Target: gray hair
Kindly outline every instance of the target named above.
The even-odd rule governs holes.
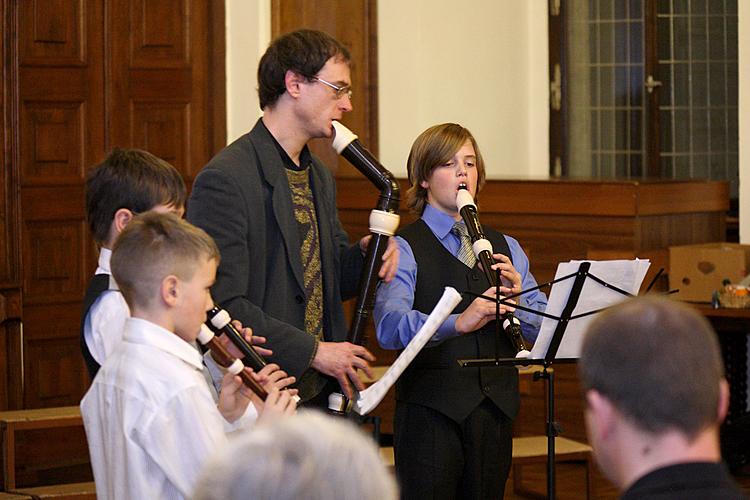
[[[398,492],[394,477],[388,472],[380,457],[375,442],[347,421],[329,416],[317,411],[301,411],[296,415],[260,425],[248,433],[236,439],[207,466],[193,496],[193,500],[236,500],[245,499],[268,500],[296,500],[300,499],[321,500],[396,500]]]

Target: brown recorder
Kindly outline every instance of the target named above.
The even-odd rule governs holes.
[[[245,370],[245,366],[241,360],[233,357],[219,341],[211,330],[203,323],[197,340],[204,346],[210,349],[213,359],[220,365],[227,369],[230,373],[240,376],[242,382],[264,401],[268,394],[258,382]]]

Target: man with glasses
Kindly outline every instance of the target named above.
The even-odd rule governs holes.
[[[263,114],[252,130],[217,154],[196,177],[188,207],[187,220],[209,232],[221,250],[221,261],[212,293],[215,300],[257,335],[264,336],[274,354],[269,358],[297,379],[301,398],[309,404],[326,407],[328,394],[339,391],[339,385],[350,398],[354,389],[364,388],[355,370],[361,369],[371,376],[369,362],[375,358],[363,347],[344,342],[346,330],[342,301],[357,294],[368,236],[351,246],[337,216],[335,182],[330,172],[306,147],[311,139],[333,136],[332,122],[352,110],[349,51],[336,40],[320,31],[298,30],[274,40],[261,59],[258,70],[259,99]],[[398,265],[398,250],[391,244],[385,253],[380,276],[390,282]]]

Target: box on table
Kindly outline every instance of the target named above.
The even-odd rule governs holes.
[[[750,268],[750,245],[722,242],[680,246],[673,246],[669,248],[670,258],[669,283],[670,289],[680,289],[674,297],[685,301],[710,302],[713,292],[721,288],[723,280],[727,279],[733,283],[738,283],[747,275]]]

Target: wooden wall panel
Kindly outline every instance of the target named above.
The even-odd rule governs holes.
[[[191,141],[190,118],[190,102],[179,102],[165,103],[158,101],[147,101],[133,100],[131,104],[131,115],[130,119],[133,143],[135,147],[146,150],[156,155],[173,165],[180,171],[194,176],[197,172],[195,163],[189,162]]]
[[[14,376],[20,372],[10,368],[10,364],[14,359],[20,339],[20,283],[18,279],[18,249],[15,189],[13,190],[15,175],[11,160],[16,151],[11,150],[12,143],[11,134],[5,133],[7,120],[13,109],[14,94],[10,91],[13,87],[10,75],[14,73],[8,69],[14,65],[16,59],[3,57],[3,62],[0,66],[0,81],[5,82],[3,90],[0,94],[0,115],[3,121],[3,133],[0,140],[3,146],[3,154],[0,160],[0,372],[0,410],[5,410],[18,401],[17,392],[15,398],[10,387]],[[5,25],[8,10],[4,2],[0,2],[0,21]],[[5,55],[8,47],[5,35],[0,37],[0,53]],[[12,306],[12,302],[16,303],[15,312]]]
[[[85,255],[86,229],[82,221],[72,220],[27,221],[23,228],[24,237],[23,248],[25,274],[24,289],[25,305],[44,303],[73,302],[80,300],[81,291],[85,287],[86,275],[83,256]]]
[[[555,413],[556,421],[562,426],[562,437],[587,442],[583,414],[584,406],[577,369],[577,364],[559,364],[553,367],[555,374]],[[520,412],[514,423],[514,435],[521,436],[544,435],[545,431],[546,401],[544,380],[533,381],[533,372],[529,370],[522,373],[519,385],[522,401]]]
[[[728,207],[728,187],[726,182],[687,181],[564,181],[553,179],[547,181],[489,180],[478,197],[482,223],[501,230],[517,239],[530,258],[533,273],[540,283],[553,279],[557,263],[573,259],[591,258],[592,253],[617,258],[625,258],[629,255],[655,259],[666,264],[660,254],[669,246],[723,240],[725,236],[725,214]],[[338,179],[339,206],[353,218],[358,211],[360,216],[369,206],[369,197],[365,196],[366,181],[359,179]],[[414,217],[404,211],[402,202],[402,227]],[[401,179],[402,198],[408,187],[407,181]]]
[[[0,249],[0,284],[7,286],[13,280],[12,271],[13,266],[17,252],[13,252],[14,245],[11,238],[13,225],[12,210],[15,205],[14,201],[11,197],[13,192],[12,186],[13,182],[11,167],[11,159],[12,153],[10,147],[9,134],[3,133],[0,138],[3,148],[3,155],[0,159],[1,166],[0,173],[0,241],[2,245]],[[3,120],[3,132],[5,132],[5,117],[9,110],[6,106],[6,91],[0,92],[0,116]],[[0,81],[6,82],[7,75],[5,59],[0,65]],[[0,22],[5,22],[6,9],[4,3],[0,3]],[[4,36],[0,36],[0,53],[5,54],[6,47]],[[0,387],[0,409],[4,408],[2,404],[3,399],[2,394],[4,388]],[[2,342],[0,342],[0,352],[2,352]]]
[[[0,93],[0,107],[3,119],[3,165],[0,189],[0,363],[0,409],[78,404],[88,384],[79,347],[80,306],[87,280],[96,267],[97,252],[88,233],[84,211],[84,181],[87,170],[101,161],[113,146],[145,148],[178,167],[190,186],[193,176],[225,142],[224,1],[193,0],[0,0],[4,91]]]
[[[83,0],[28,0],[20,3],[19,21],[20,47],[20,61],[22,65],[67,66],[84,66],[87,62],[87,29],[86,20],[97,12],[87,12],[87,2]]]
[[[209,127],[211,117],[209,99],[209,55],[207,42],[211,32],[210,19],[213,12],[207,2],[196,0],[114,0],[108,26],[112,34],[109,46],[109,77],[115,83],[107,97],[108,109],[131,110],[127,113],[118,113],[111,116],[111,138],[107,146],[126,145],[148,149],[173,164],[185,177],[188,185],[213,154],[212,133]]]
[[[86,138],[85,131],[88,125],[84,116],[84,101],[41,101],[27,100],[22,103],[20,112],[21,172],[22,183],[26,185],[41,184],[80,182],[85,162],[84,145]]]
[[[19,35],[18,86],[18,134],[20,189],[24,337],[23,342],[23,407],[35,407],[65,403],[74,404],[83,394],[85,387],[77,373],[83,368],[80,358],[71,355],[78,350],[79,313],[86,280],[95,259],[84,221],[82,184],[86,167],[101,161],[105,154],[104,61],[103,57],[104,35],[103,25],[104,5],[100,0],[76,0],[68,2],[49,0],[31,0],[19,4],[15,28]],[[57,388],[41,394],[32,380],[43,380]],[[57,333],[56,338],[48,341],[51,324]],[[40,363],[39,356],[45,356],[46,362]],[[60,310],[71,311],[60,315]]]
[[[190,14],[188,0],[155,1],[151,0],[135,0],[129,9],[132,38],[130,42],[130,67],[151,68],[178,67],[187,67],[190,63]]]
[[[23,399],[22,370],[22,359],[23,355],[21,317],[22,306],[21,287],[16,287],[0,289],[0,410],[20,407]]]
[[[81,395],[81,388],[87,384],[87,374],[80,361],[81,355],[80,348],[77,342],[71,342],[66,338],[51,339],[45,338],[39,340],[27,339],[25,347],[25,356],[27,360],[27,369],[25,373],[25,383],[27,393],[33,394],[33,405],[41,407],[68,406],[72,400],[80,402]],[[24,313],[28,315],[45,313],[47,311],[37,311],[32,308]],[[67,321],[75,321],[75,317],[68,317]]]

